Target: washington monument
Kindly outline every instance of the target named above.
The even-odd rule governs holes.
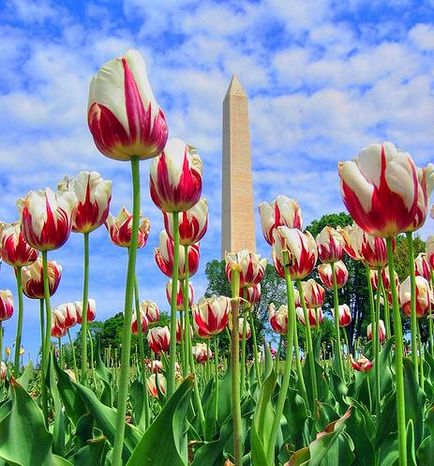
[[[245,248],[256,252],[253,189],[248,108],[248,100],[245,92],[235,74],[230,83],[223,102],[223,140],[222,177],[222,234],[221,253],[223,258],[226,251],[237,252]]]

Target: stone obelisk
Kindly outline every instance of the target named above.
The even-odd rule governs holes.
[[[246,248],[252,251],[256,251],[253,190],[248,109],[248,98],[237,77],[233,75],[223,102],[223,151],[222,174],[222,234],[221,253],[224,258],[225,251],[236,252]]]

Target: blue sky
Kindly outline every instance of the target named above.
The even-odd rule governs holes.
[[[206,287],[204,272],[206,261],[220,256],[221,104],[232,73],[236,73],[250,97],[250,109],[255,201],[270,200],[282,193],[299,200],[306,224],[325,213],[343,210],[336,167],[338,160],[353,158],[361,147],[371,142],[389,140],[411,153],[419,166],[433,160],[434,134],[434,1],[406,1],[312,0],[214,1],[162,0],[88,1],[12,0],[0,2],[0,163],[0,219],[11,222],[17,218],[16,199],[31,189],[54,187],[65,174],[72,175],[83,169],[94,169],[114,182],[112,210],[116,214],[122,204],[130,205],[130,177],[128,164],[107,159],[95,149],[86,124],[88,82],[100,65],[134,47],[144,54],[152,87],[167,116],[171,137],[181,137],[198,148],[204,163],[204,195],[210,202],[210,228],[202,243],[201,269],[193,280],[198,298]],[[111,245],[105,227],[91,234],[91,267],[90,296],[96,298],[98,318],[104,319],[122,310],[126,255],[124,250]],[[151,219],[151,234],[147,247],[139,252],[138,267],[142,299],[155,299],[163,310],[167,308],[164,292],[165,278],[154,264],[153,253],[162,225],[160,212],[150,201],[148,187],[148,161],[141,164],[142,182],[142,212]],[[81,298],[81,235],[72,234],[66,246],[49,255],[63,265],[63,277],[52,305]],[[26,299],[23,345],[34,357],[39,344],[37,303]],[[10,288],[16,296],[12,270],[4,264],[0,272],[0,288]],[[16,324],[14,318],[5,323],[5,344],[12,344]],[[257,215],[258,250],[269,258],[269,250],[260,233],[259,219]],[[434,228],[430,220],[421,232],[424,237]]]

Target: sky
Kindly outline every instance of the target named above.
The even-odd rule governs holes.
[[[249,97],[255,204],[283,193],[300,201],[305,225],[324,214],[345,210],[340,196],[337,161],[352,159],[368,143],[389,140],[409,152],[420,167],[434,160],[434,1],[384,0],[307,0],[303,1],[279,0],[199,1],[183,0],[98,0],[94,1],[0,0],[0,219],[9,222],[18,219],[16,200],[32,189],[54,188],[65,174],[72,176],[83,170],[95,170],[113,181],[112,212],[116,214],[123,204],[131,208],[130,164],[107,159],[96,150],[86,123],[89,80],[103,63],[134,47],[144,55],[152,88],[167,117],[170,137],[180,137],[198,148],[204,164],[204,196],[209,200],[210,228],[201,243],[201,266],[193,281],[197,299],[206,291],[205,264],[220,255],[222,101],[232,74],[237,74]],[[113,246],[104,227],[91,234],[91,274],[89,295],[97,300],[97,318],[103,320],[121,311],[127,259],[125,249]],[[141,162],[142,212],[151,220],[151,234],[146,247],[138,253],[138,270],[141,298],[155,300],[163,310],[168,308],[165,296],[165,278],[154,263],[153,252],[163,225],[161,215],[149,197],[149,161]],[[63,276],[52,305],[81,299],[82,275],[82,235],[73,233],[65,246],[48,254],[63,266]],[[23,346],[34,359],[39,346],[38,303],[25,298]],[[17,299],[13,270],[4,263],[0,271],[0,289],[10,288]],[[258,214],[256,214],[258,252],[269,258],[271,253],[261,234]],[[11,345],[15,336],[16,315],[5,323],[5,344]],[[432,219],[420,230],[423,238],[434,230]]]

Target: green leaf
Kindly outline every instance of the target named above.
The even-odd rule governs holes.
[[[19,378],[17,378],[17,382],[26,390],[28,390],[29,385],[33,375],[33,364],[31,360],[30,360],[23,372]]]
[[[113,405],[113,401],[112,380],[111,374],[105,365],[101,358],[100,349],[100,342],[98,339],[96,347],[96,359],[95,372],[98,377],[103,383],[104,388],[102,393],[100,397],[100,401],[104,404],[110,407],[114,406]]]
[[[251,437],[251,456],[254,466],[268,466],[266,455],[266,450],[262,441],[259,435],[258,436],[257,428],[255,424],[253,424],[250,433]]]
[[[389,435],[392,432],[396,433],[397,426],[396,425],[396,392],[391,392],[386,398],[382,407],[377,425],[377,429],[374,441],[374,449],[376,450],[380,448],[385,440]]]
[[[306,423],[309,417],[306,407],[305,400],[298,393],[295,389],[289,387],[283,413],[287,421],[287,431],[294,450],[297,450],[301,448],[311,440],[306,433]]]
[[[144,435],[136,447],[127,463],[127,466],[143,466],[147,465],[158,466],[185,466],[188,464],[187,453],[187,440],[185,430],[185,419],[190,399],[193,382],[192,378],[187,378],[180,386],[166,404],[161,412]]]
[[[54,353],[52,350],[50,354],[49,377],[49,381],[51,393],[53,400],[53,415],[54,419],[53,434],[53,452],[61,456],[64,456],[65,442],[65,417],[62,408],[55,372],[53,359],[55,359]]]
[[[108,447],[107,446],[106,437],[100,437],[89,441],[88,445],[84,446],[73,455],[71,459],[73,462],[74,466],[103,466]]]
[[[415,449],[414,445],[415,445],[413,421],[410,419],[407,424],[406,434],[407,446],[407,465],[410,466],[417,466],[416,459]]]
[[[417,451],[417,457],[420,465],[430,465],[434,464],[434,437],[431,435],[424,439]]]
[[[135,380],[133,384],[130,387],[130,391],[132,408],[132,412],[135,425],[143,432],[145,429],[145,401],[146,403],[145,394],[146,389],[141,381]]]

